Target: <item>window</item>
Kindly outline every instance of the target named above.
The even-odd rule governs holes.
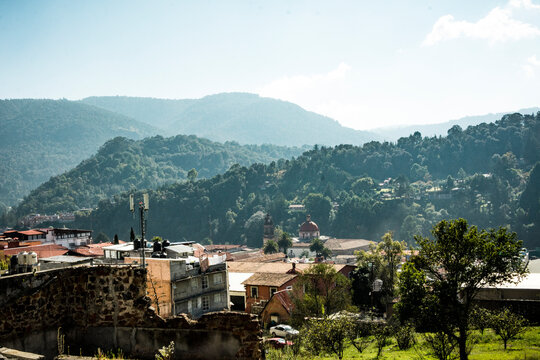
[[[192,301],[190,300],[188,300],[188,313],[191,313],[192,311]]]
[[[219,284],[221,284],[223,282],[222,275],[221,273],[217,274],[214,274],[213,279],[214,285]]]
[[[221,303],[221,293],[218,293],[214,294],[214,303],[217,304]]]
[[[254,286],[251,286],[251,297],[256,298],[258,297],[258,287]]]
[[[203,298],[202,296],[202,310],[205,311],[209,310],[209,298],[208,296],[204,296]]]
[[[192,278],[191,281],[191,285],[192,289],[197,289],[198,287],[198,279],[196,278]]]
[[[197,300],[197,309],[201,308],[201,297],[198,297]]]
[[[203,276],[202,279],[202,289],[204,289],[208,288],[208,276]]]
[[[273,294],[277,292],[277,288],[275,287],[271,287],[270,290],[270,296],[274,295]]]

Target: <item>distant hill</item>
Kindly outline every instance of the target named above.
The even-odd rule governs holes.
[[[187,107],[198,101],[193,99],[178,100],[151,98],[136,97],[116,96],[104,96],[102,97],[89,97],[80,101],[84,103],[95,106],[128,116],[141,122],[146,123],[159,128],[163,131],[171,126],[176,120],[179,114],[185,111]]]
[[[469,116],[458,119],[436,124],[419,125],[409,125],[401,127],[387,127],[372,129],[371,131],[379,135],[384,141],[395,141],[402,137],[407,137],[417,131],[421,133],[424,136],[446,136],[449,129],[458,124],[462,129],[483,123],[490,123],[502,118],[503,115],[515,113],[528,114],[536,114],[540,109],[539,107],[534,107],[514,111],[498,113],[492,113],[484,115],[473,116]]]
[[[165,138],[158,136],[136,141],[121,137],[118,137],[107,142],[100,148],[97,154],[82,162],[75,168],[63,174],[53,177],[30,193],[19,206],[15,208],[15,215],[19,217],[32,213],[51,213],[95,207],[100,200],[110,198],[114,195],[133,189],[156,189],[161,185],[173,183],[186,178],[189,170],[195,167],[199,177],[207,178],[225,172],[234,164],[249,165],[256,163],[269,163],[275,160],[301,155],[306,149],[268,145],[243,145],[233,142],[223,144],[192,136],[179,135],[175,137]]]
[[[33,189],[46,180],[73,167],[92,154],[107,140],[113,137],[120,136],[137,139],[156,134],[157,130],[153,127],[122,115],[82,103],[63,100],[16,99],[18,100],[0,100],[0,126],[3,135],[0,144],[0,167],[2,174],[0,181],[0,205],[14,205]]]
[[[393,231],[396,239],[414,243],[413,234],[429,236],[432,226],[443,219],[464,218],[480,228],[507,227],[518,233],[518,238],[526,241],[526,246],[537,247],[540,242],[540,185],[539,181],[540,163],[531,171],[540,160],[540,116],[511,114],[494,123],[471,126],[464,130],[456,128],[443,137],[424,137],[414,134],[395,143],[370,142],[362,146],[344,145],[314,148],[293,160],[276,162],[268,165],[256,164],[248,167],[234,166],[224,173],[211,178],[165,185],[149,193],[151,202],[148,225],[148,237],[159,236],[176,241],[203,241],[209,237],[214,243],[243,243],[255,247],[262,247],[264,213],[270,213],[275,224],[290,234],[295,234],[308,213],[324,234],[338,237],[377,240],[388,231]],[[138,223],[127,209],[127,192],[100,202],[92,213],[78,217],[73,226],[101,231],[111,237],[117,233],[121,239],[129,239],[129,230]],[[306,212],[289,211],[289,204],[305,204]],[[121,151],[110,159],[128,157]],[[107,171],[100,170],[106,178],[116,178]],[[47,191],[52,193],[65,187],[57,186]],[[385,185],[376,185],[390,178]]]
[[[379,139],[379,135],[344,127],[331,118],[307,111],[292,103],[247,93],[223,93],[194,100],[169,100],[149,98],[111,97],[94,97],[83,99],[82,102],[94,105],[132,117],[142,122],[160,127],[168,134],[192,134],[221,142],[234,140],[242,144],[261,144],[265,143],[290,146],[307,144],[312,145],[316,144],[325,145],[349,144],[360,145],[366,142]]]

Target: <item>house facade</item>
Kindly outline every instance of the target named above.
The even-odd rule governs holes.
[[[279,291],[287,289],[292,290],[292,287],[297,278],[297,274],[283,273],[255,273],[243,282],[246,290],[246,312],[250,313],[259,314],[263,308],[273,295]]]
[[[226,264],[223,258],[212,261],[202,261],[190,262],[186,259],[154,258],[146,258],[146,267],[148,272],[147,285],[147,293],[160,316],[167,317],[183,313],[190,314],[193,318],[197,318],[207,312],[223,310],[229,310],[228,277]],[[139,257],[125,257],[123,263],[140,264],[141,260]]]
[[[291,297],[291,290],[282,290],[275,293],[266,304],[260,314],[260,318],[262,322],[264,328],[268,328],[282,323],[287,323],[290,318],[293,308],[293,303]]]

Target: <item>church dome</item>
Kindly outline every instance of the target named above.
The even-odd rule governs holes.
[[[307,220],[302,224],[300,228],[300,232],[318,232],[319,230],[318,226],[315,222],[311,221],[310,215],[308,215]]]

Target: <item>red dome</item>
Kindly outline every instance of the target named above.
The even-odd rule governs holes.
[[[312,221],[311,220],[310,215],[308,215],[307,218],[307,220],[302,224],[300,228],[300,232],[318,232],[319,230],[319,229],[316,223]]]

